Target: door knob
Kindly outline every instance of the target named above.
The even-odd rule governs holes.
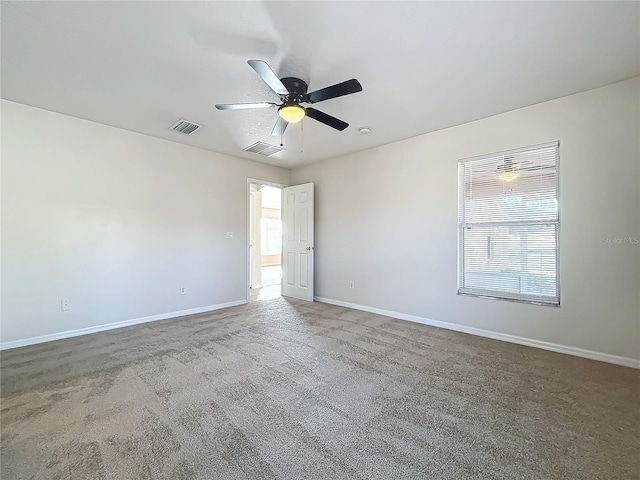
[[[311,246],[308,246],[304,249],[308,251],[309,251],[313,249]]]

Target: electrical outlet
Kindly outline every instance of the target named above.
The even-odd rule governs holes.
[[[350,281],[349,284],[349,288],[351,289],[355,289],[355,285],[354,281]]]
[[[70,309],[69,301],[64,299],[62,300],[61,301],[61,311],[69,311]]]
[[[185,295],[186,293],[186,287],[181,287],[180,290],[180,295]]]

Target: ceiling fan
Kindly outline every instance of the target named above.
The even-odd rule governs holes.
[[[521,158],[515,163],[515,155],[507,155],[503,158],[503,162],[496,167],[495,172],[502,181],[506,182],[510,182],[517,179],[521,174],[521,172],[529,172],[545,170],[552,170],[556,169],[556,164],[539,164],[535,165],[533,161],[529,160],[525,160]]]
[[[521,164],[513,164],[514,156],[506,156],[503,161],[503,164],[497,166],[498,175],[501,180],[506,182],[510,182],[516,179],[520,176],[519,170],[521,169]]]
[[[280,96],[280,104],[270,102],[258,103],[220,104],[214,105],[217,109],[224,110],[271,108],[277,107],[279,117],[271,135],[277,136],[282,135],[289,124],[298,122],[306,116],[340,131],[346,129],[349,124],[337,118],[320,111],[312,107],[302,107],[300,103],[316,103],[326,100],[362,91],[362,87],[358,80],[352,79],[313,92],[307,93],[308,84],[299,78],[285,77],[280,80],[267,63],[260,60],[249,60],[248,63],[273,91]]]

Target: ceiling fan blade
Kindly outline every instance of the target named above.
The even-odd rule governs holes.
[[[271,135],[274,136],[282,136],[285,131],[288,125],[288,122],[280,117],[278,117],[278,119],[275,125]]]
[[[331,116],[316,109],[311,107],[306,107],[306,116],[307,116],[338,130],[341,131],[347,128],[349,124],[335,117]]]
[[[215,107],[220,110],[229,110],[250,109],[255,109],[270,108],[278,105],[274,103],[240,103],[238,104],[216,104]]]
[[[362,87],[358,80],[352,79],[347,81],[312,92],[308,94],[308,101],[311,103],[317,103],[326,100],[362,91]]]
[[[290,93],[277,76],[266,62],[259,60],[249,60],[248,63],[258,74],[270,87],[274,92],[280,95],[286,95]]]

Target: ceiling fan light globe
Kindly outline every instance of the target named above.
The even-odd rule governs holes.
[[[298,122],[302,120],[306,114],[306,112],[304,108],[298,105],[285,105],[279,108],[278,113],[281,118],[289,123],[294,123]]]
[[[499,178],[503,181],[507,182],[511,182],[519,177],[519,172],[515,171],[504,171],[499,174]]]

